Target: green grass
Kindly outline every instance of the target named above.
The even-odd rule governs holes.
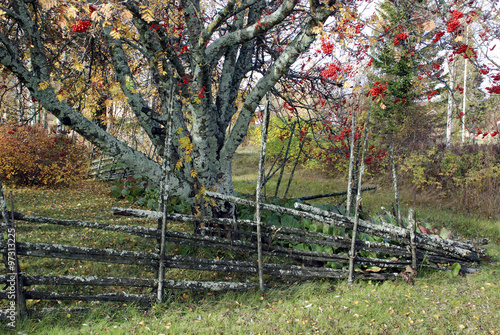
[[[348,287],[345,281],[313,281],[284,283],[265,277],[265,283],[272,286],[263,297],[258,291],[217,293],[172,290],[167,301],[146,311],[137,310],[134,305],[118,303],[95,303],[56,301],[28,301],[29,308],[38,310],[43,307],[89,307],[92,311],[80,313],[54,312],[41,317],[37,316],[22,322],[14,331],[0,325],[0,332],[16,334],[20,332],[34,334],[289,334],[498,334],[500,327],[499,253],[500,235],[498,222],[486,217],[466,215],[426,199],[425,195],[417,195],[417,219],[429,222],[436,227],[446,226],[465,238],[489,237],[491,242],[487,247],[490,259],[482,263],[480,272],[454,278],[449,271],[434,271],[423,269],[412,286],[401,280],[383,282],[360,282]],[[12,188],[16,210],[25,213],[64,218],[81,219],[116,224],[138,224],[155,227],[156,221],[112,216],[111,206],[129,207],[130,205],[109,196],[109,185],[92,181],[85,181],[76,189],[61,189],[57,190]],[[23,241],[44,242],[134,250],[152,251],[155,245],[149,240],[124,234],[17,222],[18,240]],[[150,270],[144,267],[21,257],[21,268],[29,274],[57,274],[144,277],[152,278]],[[332,180],[324,173],[300,170],[290,188],[290,197],[339,191],[345,188],[343,181]],[[257,156],[255,151],[247,150],[238,152],[234,164],[234,181],[236,190],[241,193],[251,193],[255,190]],[[365,194],[363,198],[364,210],[372,214],[380,210],[380,205],[388,208],[393,200],[391,188],[386,186]],[[211,280],[224,278],[228,274],[175,270],[168,270],[167,278],[178,279]],[[67,292],[107,292],[106,288],[66,287]],[[404,208],[414,205],[411,192],[402,192]],[[267,190],[268,194],[274,194],[274,185],[270,183]],[[327,198],[317,202],[335,202],[339,200]],[[185,230],[191,227],[179,225],[173,228]],[[130,293],[146,293],[145,290],[135,289]],[[197,252],[182,249],[183,252]],[[287,181],[285,177],[283,191]]]
[[[497,334],[499,327],[498,283],[489,281],[492,277],[486,272],[465,277],[451,278],[448,273],[422,273],[413,287],[401,281],[378,283],[357,283],[350,287],[344,282],[308,282],[281,290],[272,289],[263,297],[256,292],[218,294],[172,297],[170,301],[143,312],[135,310],[129,306],[111,310],[98,306],[93,312],[81,314],[53,313],[41,319],[29,320],[17,330],[33,334],[207,334],[391,334]],[[497,269],[492,271],[499,275]]]

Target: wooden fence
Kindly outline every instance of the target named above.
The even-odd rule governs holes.
[[[87,173],[89,177],[96,179],[108,181],[124,178],[134,174],[133,170],[132,170],[124,165],[119,163],[112,157],[107,157],[103,156],[98,159],[92,160]]]
[[[361,220],[358,224],[358,232],[380,237],[384,242],[372,242],[360,239],[354,242],[356,252],[352,253],[350,235],[337,236],[294,228],[262,224],[260,236],[264,261],[259,265],[255,258],[257,254],[257,222],[250,220],[236,220],[176,214],[166,214],[167,222],[176,221],[202,225],[202,234],[165,230],[163,240],[169,243],[245,253],[251,256],[246,260],[227,260],[191,257],[180,255],[124,250],[82,247],[67,245],[14,241],[14,220],[38,224],[42,223],[63,226],[80,227],[126,233],[158,241],[162,238],[162,230],[143,226],[115,225],[79,220],[67,220],[28,215],[14,212],[8,213],[3,195],[0,191],[3,221],[2,225],[3,231],[0,248],[8,274],[0,276],[0,283],[8,285],[0,293],[0,298],[10,300],[18,316],[27,316],[26,299],[46,299],[92,301],[116,301],[150,303],[157,300],[157,294],[130,294],[118,292],[119,287],[148,287],[154,292],[159,286],[159,278],[140,278],[81,276],[34,276],[24,273],[17,262],[17,255],[39,257],[139,265],[157,269],[162,261],[165,268],[244,273],[256,276],[260,271],[270,276],[308,278],[348,278],[347,267],[352,256],[357,265],[380,268],[380,272],[362,271],[356,273],[356,280],[382,280],[396,278],[403,268],[425,259],[437,263],[459,263],[467,267],[484,257],[484,249],[471,244],[417,233],[412,229],[407,229],[388,224],[376,224]],[[347,233],[353,229],[353,220],[344,216],[324,211],[302,204],[296,204],[296,210],[262,203],[261,209],[313,220],[323,225],[345,228]],[[211,290],[245,290],[258,286],[252,283],[172,280],[162,279],[164,289]],[[117,292],[102,294],[83,294],[40,291],[43,285],[109,286],[117,288]],[[114,214],[161,219],[164,213],[154,211],[114,208]],[[255,202],[211,192],[205,194],[219,201],[227,201],[255,207]],[[226,238],[237,229],[238,239]],[[340,264],[340,269],[317,265]],[[309,245],[309,249],[295,248],[298,244]],[[362,257],[361,252],[369,253],[377,257]],[[3,236],[8,233],[8,240]]]

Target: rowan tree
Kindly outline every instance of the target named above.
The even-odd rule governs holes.
[[[215,190],[228,194],[233,192],[231,162],[236,150],[245,137],[255,110],[267,93],[289,84],[297,90],[307,82],[313,93],[319,87],[313,82],[326,82],[330,85],[356,89],[356,80],[344,80],[369,61],[365,57],[370,41],[363,38],[362,30],[364,26],[361,8],[366,8],[367,1],[272,0],[182,1],[164,0],[148,1],[8,0],[0,1],[0,57],[1,71],[14,76],[22,87],[42,107],[102,150],[158,184],[162,175],[161,165],[103,130],[104,107],[114,103],[124,105],[134,113],[136,122],[160,153],[164,152],[166,128],[169,118],[173,124],[173,132],[170,186],[171,195],[189,201],[200,210],[210,209],[203,201],[203,190]],[[457,1],[449,8],[443,0],[434,9],[446,20],[436,26],[449,25],[445,33],[460,36],[455,19],[459,20],[457,12],[448,12],[466,4]],[[477,53],[455,37],[450,50],[454,53],[472,58]],[[329,59],[324,55],[333,55],[336,47],[347,49],[354,59]],[[482,17],[487,13],[498,15],[497,9],[466,15],[466,20]],[[215,209],[217,215],[231,214],[223,205]],[[500,93],[500,84],[490,88],[491,93]],[[482,38],[494,35],[496,31],[489,29]],[[436,27],[436,39],[443,30]],[[309,58],[316,53],[320,59]],[[468,24],[459,22],[458,27]]]

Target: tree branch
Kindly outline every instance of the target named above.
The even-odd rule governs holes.
[[[227,47],[234,45],[241,44],[257,37],[269,31],[286,19],[286,18],[293,10],[298,0],[289,0],[284,2],[277,10],[253,24],[247,27],[227,34],[223,36],[209,45],[206,50],[206,55],[213,55],[213,57],[218,58],[218,55]]]

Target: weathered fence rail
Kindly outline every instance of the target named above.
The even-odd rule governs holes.
[[[88,247],[45,243],[15,242],[16,255],[25,256],[77,260],[118,264],[130,264],[158,268],[161,261],[164,268],[243,273],[255,276],[261,271],[265,275],[284,277],[315,278],[333,278],[344,279],[348,277],[347,267],[350,263],[351,238],[347,235],[338,236],[289,227],[277,226],[263,223],[259,232],[256,228],[258,223],[251,220],[236,220],[176,214],[169,214],[153,211],[118,208],[113,208],[113,214],[198,224],[202,233],[190,233],[165,229],[163,239],[168,243],[244,253],[250,257],[245,260],[231,260],[189,257],[184,255],[166,254],[161,257],[160,253]],[[360,239],[355,241],[355,263],[368,269],[355,274],[357,279],[382,280],[396,278],[401,270],[415,262],[420,262],[425,259],[437,263],[459,263],[467,267],[484,257],[484,248],[467,243],[411,232],[411,230],[384,223],[380,224],[359,220],[358,231],[381,238],[383,242],[371,242]],[[151,303],[157,299],[154,294],[133,294],[120,291],[110,293],[92,294],[42,291],[38,286],[101,286],[121,288],[125,287],[150,288],[152,292],[160,284],[158,278],[140,278],[81,276],[36,276],[24,273],[19,268],[18,279],[19,289],[15,299],[36,299],[120,301],[143,303]],[[158,241],[162,236],[162,229],[127,225],[115,225],[89,221],[58,219],[12,212],[11,217],[16,220],[33,223],[97,229],[125,233]],[[261,208],[301,218],[307,218],[325,225],[344,228],[347,232],[353,228],[352,219],[302,204],[296,204],[296,210],[262,203]],[[192,281],[161,279],[164,289],[231,290],[243,290],[257,287],[255,283]],[[228,201],[255,207],[255,202],[206,191],[206,195],[221,201]],[[0,241],[0,251],[5,258],[12,246],[3,237]],[[9,226],[4,196],[0,193],[4,228]],[[260,265],[255,259],[258,251],[256,242],[259,237],[262,242],[261,256],[265,258]],[[8,284],[12,277],[8,274],[0,276],[0,283]],[[1,290],[0,299],[12,298],[8,290]],[[298,243],[313,246],[308,250],[294,248]],[[362,257],[358,252],[367,252],[374,257]],[[229,238],[236,227],[238,238]],[[314,251],[314,246],[322,247],[323,251]],[[379,272],[370,271],[369,267],[377,267]],[[341,265],[336,268],[324,266],[333,264]],[[325,246],[330,248],[328,252],[324,251]]]
[[[88,168],[87,175],[92,178],[102,180],[109,181],[124,178],[134,174],[133,170],[125,166],[120,164],[112,157],[101,157],[101,158],[93,160]]]

